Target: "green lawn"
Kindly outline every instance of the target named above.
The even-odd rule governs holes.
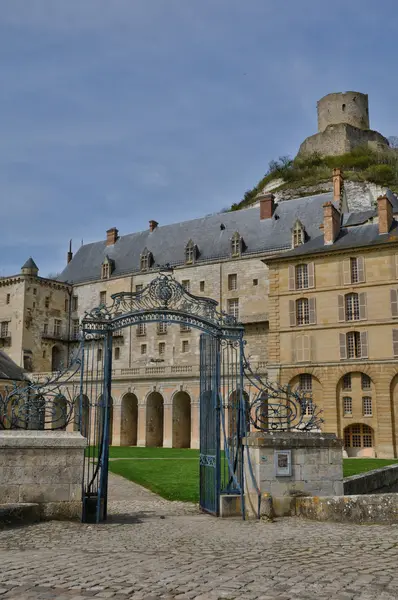
[[[199,502],[199,450],[189,449],[151,448],[131,447],[110,447],[110,458],[124,460],[111,460],[109,464],[111,472],[120,475],[145,487],[167,499],[194,502]],[[343,467],[344,477],[398,463],[398,460],[378,459],[354,459],[343,459]]]

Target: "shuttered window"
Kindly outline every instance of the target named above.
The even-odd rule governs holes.
[[[306,335],[301,335],[296,337],[296,362],[310,362],[310,349],[311,351],[310,342],[310,336]]]
[[[394,329],[392,330],[393,342],[393,353],[394,357],[398,357],[398,329]]]
[[[396,289],[391,289],[390,292],[390,299],[391,311],[392,317],[397,317],[398,315],[398,290]]]
[[[357,257],[353,257],[343,260],[343,281],[344,285],[354,284],[357,283],[361,283],[365,281],[365,277],[364,258],[361,256]]]
[[[340,348],[340,358],[343,359],[368,358],[368,340],[367,331],[361,332],[349,332],[345,334],[339,334]]]
[[[309,315],[309,302],[307,298],[301,298],[296,301],[296,321],[298,326],[309,324],[310,320]]]
[[[358,294],[354,293],[345,295],[345,319],[348,321],[359,320],[359,301]]]
[[[301,264],[296,266],[296,289],[304,289],[309,287],[308,280],[308,265],[306,264]]]

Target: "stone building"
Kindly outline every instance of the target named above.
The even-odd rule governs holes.
[[[264,260],[269,269],[269,317],[268,370],[270,378],[313,393],[313,400],[323,411],[325,432],[336,432],[343,439],[348,456],[397,457],[398,378],[398,225],[394,217],[398,212],[397,198],[390,193],[379,198],[377,210],[343,215],[333,202],[324,202],[322,228],[315,237],[308,237],[304,226],[298,230],[293,250]]]
[[[349,91],[349,92],[328,94],[318,101],[317,105],[318,123],[318,133],[306,138],[300,147],[298,154],[300,156],[317,152],[322,155],[340,155],[352,151],[355,147],[368,145],[375,149],[389,149],[389,141],[378,132],[370,129],[368,98],[367,94]]]

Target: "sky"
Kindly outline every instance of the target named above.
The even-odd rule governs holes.
[[[106,239],[106,229],[117,227],[121,235],[146,229],[151,218],[161,225],[192,219],[228,208],[263,177],[271,160],[283,155],[295,155],[302,140],[317,131],[316,102],[327,93],[351,90],[369,93],[371,127],[387,136],[398,135],[397,113],[398,99],[397,57],[398,6],[396,0],[193,0],[0,0],[0,195],[1,201],[0,276],[15,274],[30,255],[34,258],[43,277],[63,270],[70,238],[75,252],[81,244]]]

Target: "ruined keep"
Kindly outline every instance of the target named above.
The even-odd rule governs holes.
[[[317,152],[323,155],[338,155],[350,152],[356,147],[368,145],[376,149],[384,150],[389,147],[388,140],[378,132],[370,129],[368,101],[368,95],[357,92],[352,91],[348,92],[327,94],[317,102],[318,127],[318,134],[307,137],[301,145],[298,154],[300,156]]]

